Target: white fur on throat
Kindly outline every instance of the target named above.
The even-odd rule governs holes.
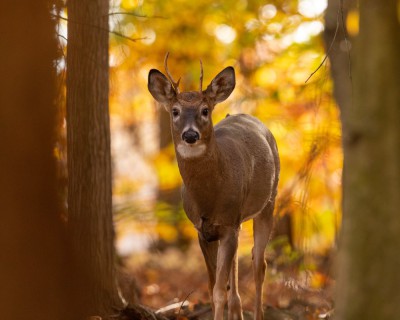
[[[206,150],[206,145],[203,143],[188,144],[184,142],[180,142],[177,146],[176,150],[182,158],[193,158],[201,156]]]

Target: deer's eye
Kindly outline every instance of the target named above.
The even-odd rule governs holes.
[[[201,111],[203,116],[208,116],[209,114],[209,109],[207,108],[205,108]]]
[[[173,117],[175,117],[179,116],[180,112],[179,109],[175,108],[174,109],[173,107],[172,112]]]

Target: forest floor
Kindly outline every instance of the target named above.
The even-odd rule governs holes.
[[[135,302],[146,306],[170,319],[211,319],[211,309],[209,301],[207,285],[207,272],[198,244],[194,243],[184,252],[173,247],[160,251],[131,256],[128,260],[124,261],[126,273],[135,280],[125,291],[136,292]],[[266,255],[269,261],[264,290],[265,319],[272,320],[299,320],[330,319],[333,311],[333,305],[332,294],[334,282],[327,273],[326,260],[320,257],[313,257],[303,258],[288,265],[279,265],[273,261],[281,259],[275,256],[271,261]],[[251,262],[251,254],[239,254],[239,291],[241,296],[245,319],[251,319],[255,292]]]

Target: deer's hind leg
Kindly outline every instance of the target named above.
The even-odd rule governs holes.
[[[254,316],[254,320],[263,320],[263,306],[262,302],[263,296],[263,285],[267,266],[264,254],[266,246],[268,242],[272,231],[273,223],[273,217],[274,203],[270,202],[262,212],[253,221],[254,246],[252,251],[253,267],[253,273],[255,282],[256,292]]]

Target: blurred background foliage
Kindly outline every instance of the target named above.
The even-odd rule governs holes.
[[[277,237],[270,247],[281,246],[286,262],[305,252],[325,254],[334,246],[340,220],[342,157],[339,112],[333,100],[328,61],[306,82],[309,77],[320,65],[325,55],[321,34],[324,27],[323,14],[327,4],[327,0],[279,0],[261,1],[257,0],[197,1],[171,0],[112,0],[109,17],[110,33],[110,105],[114,175],[114,204],[118,252],[123,257],[134,257],[137,264],[141,253],[151,249],[161,251],[172,245],[184,250],[196,239],[197,234],[182,210],[180,199],[181,178],[178,171],[169,129],[169,117],[165,110],[156,104],[147,89],[147,75],[152,67],[164,72],[163,62],[166,52],[170,52],[169,67],[175,79],[182,77],[180,88],[184,90],[198,89],[200,72],[199,59],[204,63],[204,88],[218,72],[228,65],[235,66],[237,81],[236,89],[230,98],[215,109],[213,120],[215,124],[229,113],[245,112],[255,115],[269,127],[276,137],[281,157],[281,174],[276,214],[279,219]],[[249,256],[252,245],[252,223],[243,224],[240,252]],[[357,14],[350,14],[348,21],[349,32],[357,32]],[[65,46],[66,21],[60,20],[59,30],[61,43]],[[64,65],[60,59],[60,75]],[[61,14],[67,18],[67,12]]]

